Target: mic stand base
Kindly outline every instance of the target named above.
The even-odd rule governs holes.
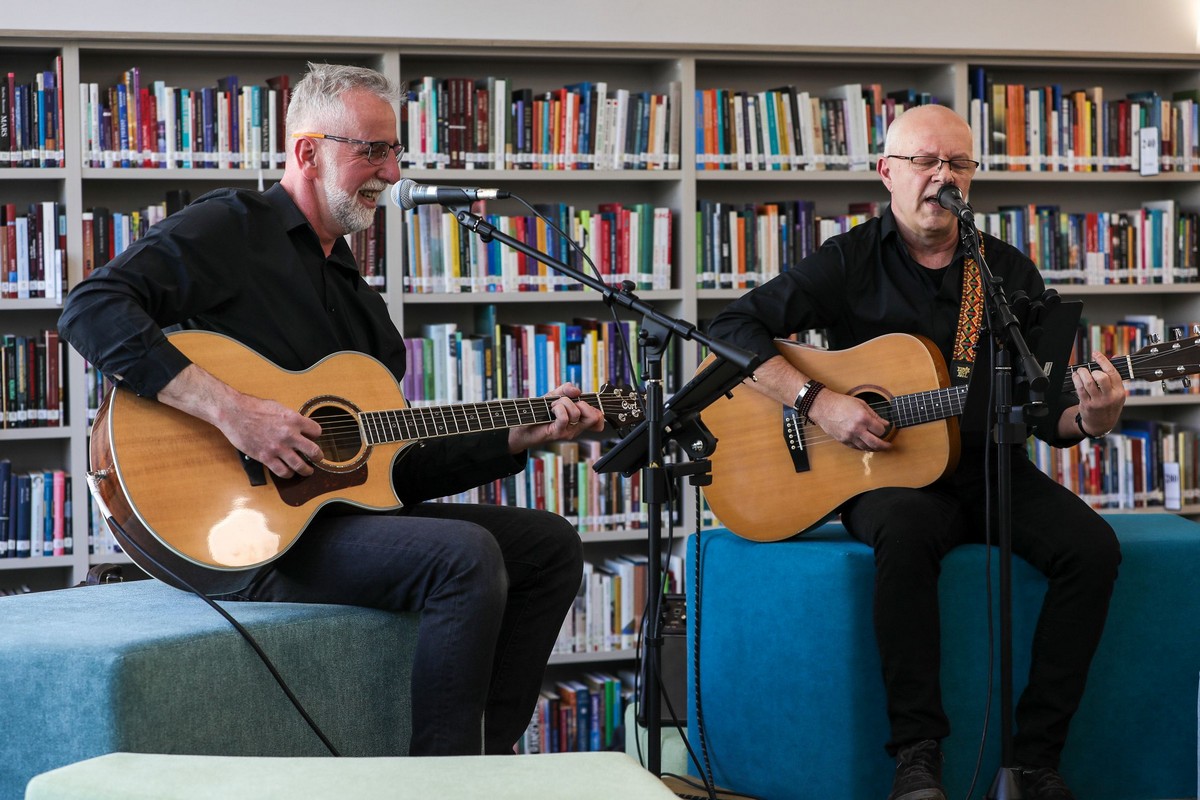
[[[1017,781],[1015,769],[1010,767],[1002,767],[998,771],[991,787],[985,796],[986,800],[1021,800],[1024,796]]]

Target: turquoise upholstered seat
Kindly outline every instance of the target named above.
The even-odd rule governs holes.
[[[60,590],[0,599],[0,705],[5,732],[0,738],[0,800],[20,800],[29,778],[44,771],[110,752],[271,756],[317,756],[327,751],[282,693],[256,655],[227,622],[200,599],[152,580]],[[235,602],[223,604],[256,638],[310,714],[342,753],[351,756],[406,755],[408,746],[411,661],[419,617],[345,606]]]
[[[887,795],[894,767],[882,749],[889,735],[879,662],[872,626],[873,556],[869,547],[851,539],[839,525],[829,524],[807,536],[767,545],[749,542],[724,531],[702,534],[702,604],[697,615],[694,587],[689,587],[689,645],[694,645],[699,618],[702,704],[709,753],[717,784],[772,800],[856,800]],[[1063,758],[1062,771],[1077,796],[1094,800],[1195,797],[1197,788],[1197,676],[1200,671],[1200,526],[1171,514],[1109,516],[1121,542],[1123,559],[1106,629]],[[965,797],[975,765],[986,709],[989,648],[985,593],[985,546],[959,546],[946,557],[939,586],[943,629],[943,696],[953,733],[944,743],[948,795]],[[1027,563],[1013,560],[1014,698],[1026,683],[1032,634],[1047,582]],[[999,652],[996,648],[993,708],[976,796],[988,788],[999,767]],[[690,741],[699,747],[694,693],[689,708]],[[694,582],[695,539],[689,545],[688,580]],[[694,660],[688,658],[690,689],[696,682]],[[993,577],[998,564],[992,549]]]

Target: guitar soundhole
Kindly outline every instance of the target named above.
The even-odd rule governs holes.
[[[341,465],[358,460],[363,448],[363,440],[356,415],[344,408],[333,405],[321,405],[311,410],[308,416],[322,426],[322,433],[317,441],[322,450],[325,461],[331,462],[328,466]]]
[[[853,392],[854,396],[866,403],[881,417],[890,423],[892,422],[891,397],[870,389],[866,389],[861,391]]]

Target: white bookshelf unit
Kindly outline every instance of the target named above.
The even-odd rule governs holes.
[[[137,66],[144,80],[198,88],[234,73],[247,86],[284,72],[298,81],[310,59],[371,65],[401,83],[425,76],[502,77],[537,94],[585,81],[605,81],[609,87],[666,94],[677,85],[681,126],[679,167],[659,170],[405,169],[404,176],[420,182],[502,187],[535,203],[566,202],[585,209],[604,203],[647,203],[672,209],[671,287],[637,293],[667,313],[693,322],[710,318],[741,290],[696,288],[698,201],[741,203],[811,199],[818,215],[843,215],[849,202],[886,202],[887,195],[873,169],[862,171],[752,171],[704,169],[697,164],[695,127],[697,91],[715,88],[757,92],[788,84],[821,96],[843,85],[881,83],[886,91],[910,88],[927,92],[967,116],[970,110],[969,77],[972,67],[984,67],[1000,81],[1032,84],[1061,83],[1064,88],[1103,86],[1106,99],[1148,89],[1163,93],[1200,87],[1200,70],[1192,57],[1097,53],[1084,55],[988,53],[928,55],[873,49],[662,47],[644,44],[579,46],[553,43],[380,41],[218,37],[195,44],[180,36],[131,41],[127,37],[46,33],[0,39],[0,68],[25,82],[61,55],[65,166],[0,169],[0,204],[56,200],[66,208],[66,271],[68,287],[82,279],[81,214],[96,206],[130,209],[161,201],[168,190],[187,189],[193,197],[222,186],[267,187],[282,175],[279,169],[106,168],[82,165],[80,87],[89,83],[114,84],[124,70]],[[61,428],[0,429],[0,447],[15,469],[66,469],[72,477],[74,553],[66,556],[0,559],[0,589],[64,587],[82,580],[92,564],[122,559],[107,553],[88,554],[87,448],[88,434],[84,362],[72,351],[66,367],[69,423]],[[983,170],[975,177],[971,199],[980,213],[1015,204],[1048,203],[1070,212],[1113,211],[1168,198],[1187,211],[1200,210],[1200,171],[1143,176],[1127,172],[1010,172]],[[450,320],[468,328],[480,303],[495,303],[500,321],[519,323],[606,316],[597,295],[574,292],[407,294],[402,290],[404,239],[399,210],[389,207],[386,220],[387,286],[384,293],[399,329],[411,337],[425,324]],[[1061,295],[1085,299],[1088,321],[1113,321],[1125,314],[1157,314],[1171,321],[1200,321],[1200,282],[1168,285],[1056,286]],[[54,301],[0,299],[0,333],[30,334],[55,326],[61,307]],[[1133,398],[1128,415],[1200,426],[1200,395]],[[584,535],[590,559],[643,550],[644,528]],[[699,361],[693,347],[679,347],[681,375],[689,376]],[[572,654],[557,660],[570,663],[629,655]],[[685,529],[694,524],[690,502],[685,502]]]

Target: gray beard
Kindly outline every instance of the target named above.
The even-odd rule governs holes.
[[[357,203],[356,194],[350,194],[337,187],[327,187],[331,210],[334,218],[341,228],[343,235],[354,233],[367,229],[373,222],[375,217],[374,209],[363,207]]]

